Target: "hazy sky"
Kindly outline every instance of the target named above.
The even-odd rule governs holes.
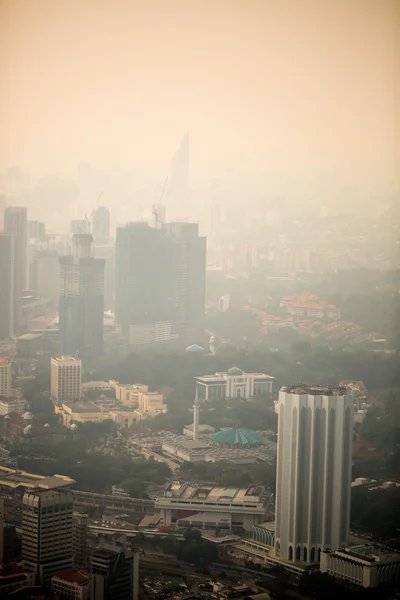
[[[238,168],[257,177],[269,172],[341,172],[360,180],[377,181],[389,189],[399,188],[400,147],[400,0],[141,0],[0,0],[0,171],[14,164],[35,173],[71,172],[81,160],[99,167],[131,167],[164,173],[184,131],[190,131],[192,144],[192,170],[212,176]]]

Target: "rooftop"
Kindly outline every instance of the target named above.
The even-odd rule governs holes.
[[[299,384],[292,386],[285,386],[281,387],[280,391],[288,394],[307,395],[305,394],[312,395],[335,396],[341,396],[348,395],[349,391],[347,388],[341,386],[325,385],[314,385]]]
[[[164,493],[164,497],[170,497],[179,498],[184,501],[199,500],[208,503],[212,503],[243,504],[244,502],[259,503],[264,501],[265,489],[263,486],[251,486],[247,488],[239,488],[233,487],[229,488],[221,487],[215,487],[208,485],[194,484],[178,481],[174,481],[169,484]]]
[[[46,477],[0,466],[0,485],[14,489],[20,487],[34,489],[38,488],[50,490],[56,488],[65,487],[74,484],[76,481],[66,476],[56,474],[50,477]]]
[[[42,334],[38,333],[28,333],[23,335],[22,335],[17,338],[17,341],[30,341],[38,339],[42,337]]]
[[[263,439],[261,435],[255,432],[250,431],[245,429],[226,429],[213,434],[209,435],[209,437],[213,442],[220,443],[232,446],[238,445],[241,446],[246,446],[253,445],[261,443]]]
[[[343,548],[337,551],[338,553],[347,555],[347,556],[373,563],[378,562],[385,562],[400,561],[400,553],[383,545],[371,543],[373,544],[364,544]],[[330,553],[335,554],[335,551]]]
[[[226,372],[218,372],[214,374],[208,375],[199,376],[194,379],[201,382],[218,383],[225,383],[228,377],[243,377],[250,376],[257,380],[271,380],[276,379],[272,376],[268,375],[264,373],[246,373],[237,367],[233,367]]]
[[[56,362],[62,363],[65,362],[72,362],[81,363],[81,360],[69,355],[63,355],[65,356],[56,357],[52,357],[51,361]]]
[[[6,358],[2,357],[0,357],[0,366],[6,366],[10,365],[10,360]]]
[[[80,584],[84,584],[88,583],[89,579],[89,575],[87,571],[75,569],[59,572],[55,574],[55,577],[72,582]]]
[[[95,404],[91,402],[84,402],[76,401],[78,402],[63,403],[63,406],[70,408],[72,412],[77,413],[102,413],[101,409]]]
[[[0,395],[0,402],[4,404],[9,404],[13,403],[17,400],[19,400],[22,402],[24,402],[25,401],[20,398],[14,396],[8,397],[7,397]]]

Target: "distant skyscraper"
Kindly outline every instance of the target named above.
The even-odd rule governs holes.
[[[4,213],[4,224],[5,232],[14,235],[14,320],[15,328],[18,327],[19,309],[21,297],[23,292],[26,288],[27,282],[27,207],[9,206]]]
[[[115,298],[115,243],[112,244],[95,244],[95,258],[103,259],[105,262],[104,285],[104,310],[114,310]]]
[[[197,223],[167,223],[165,229],[179,250],[179,259],[178,263],[179,281],[178,303],[179,309],[179,333],[182,340],[190,344],[197,340],[201,341],[204,336],[205,316],[206,257],[206,238],[199,235]]]
[[[178,248],[174,246],[162,230],[149,227],[147,223],[131,223],[117,228],[116,239],[116,296],[115,300],[116,318],[121,333],[131,345],[136,345],[169,340],[178,337],[178,331],[176,331],[178,311]]]
[[[180,147],[173,156],[171,161],[168,203],[167,211],[175,219],[188,218],[190,213],[190,195],[189,172],[189,136],[187,133],[182,139]]]
[[[128,223],[117,229],[116,246],[116,319],[122,333],[132,345],[172,340],[179,337],[191,343],[204,335],[205,274],[206,264],[206,239],[198,236],[198,224],[180,223],[166,224],[162,229],[152,228],[146,223]]]
[[[276,407],[279,416],[277,468],[275,548],[276,555],[285,560],[304,562],[317,562],[321,551],[337,549],[348,544],[349,537],[351,480],[354,399],[343,388],[335,387],[299,385],[295,387],[281,389]]]
[[[72,568],[72,536],[73,496],[71,491],[59,491],[42,489],[29,491],[24,494],[22,510],[22,555],[24,566],[34,571],[37,584],[48,584],[55,573]]]
[[[1,194],[0,192],[0,232],[3,231],[4,227],[4,212],[7,204],[7,200],[5,194]]]
[[[30,289],[35,292],[36,296],[40,298],[45,298],[51,300],[56,308],[58,307],[59,297],[59,288],[60,272],[59,255],[56,250],[38,250],[33,257],[30,272]]]
[[[93,233],[94,241],[98,243],[106,243],[110,236],[110,213],[108,209],[104,207],[100,206],[93,213]]]
[[[0,341],[10,339],[14,332],[14,312],[15,308],[14,295],[15,290],[14,281],[15,268],[14,251],[14,239],[12,235],[0,232]]]
[[[38,221],[27,221],[27,235],[28,239],[33,239],[44,240],[46,235],[46,232],[45,223]]]
[[[92,236],[88,234],[75,234],[73,237],[72,254],[60,257],[60,287],[59,310],[59,324],[61,347],[62,353],[82,356],[101,353],[103,344],[104,296],[104,280],[105,260],[92,257]]]

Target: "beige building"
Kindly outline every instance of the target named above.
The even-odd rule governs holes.
[[[77,402],[63,403],[54,407],[55,413],[60,416],[64,427],[71,428],[71,425],[88,422],[101,422],[104,420],[111,418],[110,413],[105,413],[102,409],[92,402],[88,402],[76,401]]]
[[[139,395],[144,392],[148,392],[148,386],[140,384],[123,384],[115,383],[115,395],[116,399],[126,405],[135,407],[139,406]]]
[[[67,490],[61,491],[36,489],[25,493],[23,497],[22,516],[22,556],[24,566],[35,573],[36,584],[41,585],[49,583],[53,575],[58,572],[72,568],[72,534],[73,496],[71,491]]]
[[[0,415],[6,415],[12,413],[17,413],[22,415],[25,412],[26,402],[24,399],[17,397],[12,396],[6,397],[0,395]]]
[[[139,420],[138,418],[137,411],[132,409],[130,410],[123,410],[116,409],[109,412],[105,414],[105,418],[111,418],[116,423],[118,427],[124,428],[128,428]]]
[[[71,356],[62,356],[55,358],[51,358],[51,396],[58,404],[64,401],[76,401],[80,399],[82,394],[81,383],[82,361]]]
[[[10,360],[5,358],[0,357],[0,396],[8,397],[11,396],[12,382],[12,364]]]
[[[166,413],[168,409],[166,404],[164,404],[164,396],[156,392],[140,392],[138,398],[138,409],[134,410],[137,416],[137,420],[142,420],[148,418],[150,418],[162,413]]]

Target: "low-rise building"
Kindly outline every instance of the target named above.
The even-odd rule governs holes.
[[[323,301],[320,297],[313,294],[293,294],[284,297],[280,302],[280,307],[286,308],[288,314],[298,317],[312,317],[320,319],[325,318],[332,320],[339,320],[341,315],[340,310],[334,305]]]
[[[114,381],[115,385],[115,398],[124,404],[137,407],[139,404],[139,394],[141,393],[148,392],[148,386],[140,384],[120,384]]]
[[[235,398],[250,399],[254,397],[267,396],[272,395],[274,377],[263,373],[246,373],[237,367],[233,367],[226,372],[218,372],[213,375],[207,375],[196,377],[196,391],[197,397],[200,402],[211,402],[229,398]]]
[[[13,396],[7,397],[0,395],[0,415],[8,415],[12,413],[16,413],[22,415],[25,411],[26,406],[26,402],[23,398]]]
[[[364,544],[341,549],[336,551],[321,552],[320,565],[320,571],[335,577],[346,580],[353,584],[366,588],[373,587],[377,587],[383,585],[388,586],[394,581],[400,579],[400,553],[378,544]]]
[[[163,495],[157,498],[155,502],[155,508],[161,511],[164,526],[191,526],[204,529],[213,528],[233,529],[238,528],[251,531],[254,525],[265,520],[265,516],[270,502],[270,497],[263,486],[251,486],[247,488],[233,488],[213,487],[208,485],[194,484],[178,481],[174,481],[166,487]]]
[[[61,572],[52,577],[51,582],[51,590],[53,594],[58,594],[63,598],[70,598],[76,600],[89,600],[90,594],[90,581],[88,572],[82,569],[73,569]]]
[[[98,392],[100,393],[105,392],[109,392],[115,389],[115,382],[111,380],[109,381],[93,381],[83,382],[81,388],[82,386],[82,393],[84,394],[88,392]]]
[[[23,586],[33,586],[35,583],[35,575],[33,571],[20,566],[13,567],[7,567],[0,571],[0,597],[10,597],[7,595]]]
[[[78,401],[80,402],[64,403],[54,406],[55,414],[60,416],[63,426],[69,428],[75,423],[96,422],[101,422],[111,417],[92,402],[88,402]]]

